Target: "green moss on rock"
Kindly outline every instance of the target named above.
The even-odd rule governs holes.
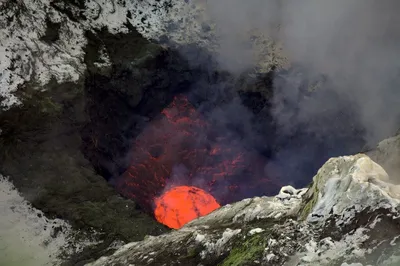
[[[241,243],[232,249],[229,254],[218,266],[238,266],[254,264],[254,260],[260,260],[262,256],[264,250],[266,246],[266,237],[262,234],[259,234],[252,236],[247,239],[242,243]]]
[[[309,215],[316,204],[318,200],[318,191],[317,186],[314,185],[314,183],[313,181],[310,185],[308,190],[305,196],[304,195],[305,200],[305,204],[304,205],[299,212],[299,218],[300,220],[304,220],[307,219],[308,215]]]
[[[304,221],[312,211],[316,204],[318,200],[321,193],[323,193],[323,190],[328,179],[332,177],[335,174],[340,175],[340,173],[348,173],[354,162],[365,155],[361,154],[353,155],[353,161],[347,162],[342,160],[347,160],[343,157],[329,159],[318,171],[316,175],[313,177],[313,181],[310,185],[308,190],[304,196],[303,205],[300,209],[299,214],[299,218]]]
[[[298,216],[300,220],[306,220],[308,216],[312,211],[318,201],[321,187],[323,186],[325,182],[324,177],[324,173],[326,173],[320,170],[313,178],[313,180],[308,187],[308,190],[304,196],[303,205],[300,210],[299,212],[299,216]],[[326,166],[328,165],[323,165]]]

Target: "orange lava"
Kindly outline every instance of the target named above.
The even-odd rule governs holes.
[[[221,206],[219,204],[212,195],[201,189],[191,186],[179,186],[171,189],[166,192],[160,197],[155,200],[156,206],[154,213],[157,220],[161,223],[171,228],[178,229],[187,223],[197,218],[208,214]]]
[[[270,195],[276,194],[282,186],[273,176],[266,176],[264,172],[265,159],[255,152],[242,145],[240,138],[230,136],[226,130],[218,128],[219,123],[207,118],[192,105],[184,95],[176,96],[171,104],[150,122],[134,140],[129,157],[129,167],[115,181],[116,189],[124,196],[133,200],[145,212],[154,214],[155,203],[162,193],[172,187],[191,186],[201,189],[212,195],[217,202],[210,211],[214,210],[218,203],[223,205],[256,195]],[[167,204],[167,208],[181,208],[181,204]],[[181,166],[185,171],[176,170],[176,166]],[[190,220],[199,216],[193,213]],[[188,203],[184,203],[191,208],[190,198]],[[161,217],[166,216],[162,212],[158,212]],[[200,199],[204,193],[199,192]],[[200,207],[196,207],[202,211]]]

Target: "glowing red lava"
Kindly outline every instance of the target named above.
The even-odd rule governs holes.
[[[224,204],[240,200],[247,197],[258,196],[276,193],[281,186],[278,181],[266,176],[264,172],[265,160],[255,152],[244,147],[240,139],[231,137],[228,131],[218,129],[215,123],[209,121],[191,105],[186,97],[179,96],[143,129],[140,135],[136,138],[132,148],[129,168],[116,181],[116,189],[127,198],[132,198],[144,211],[154,214],[155,207],[159,216],[163,217],[159,206],[163,206],[160,201],[160,194],[168,188],[171,188],[172,196],[168,194],[161,197],[185,197],[185,193],[173,188],[182,186],[195,187],[202,190],[189,189],[191,195],[197,195],[199,204],[197,208],[201,210],[202,195],[209,195],[216,199],[215,203],[211,204],[211,208],[197,213],[187,214],[187,217],[195,218],[216,208],[216,204]],[[169,213],[174,213],[174,208],[182,207],[187,200],[168,202]],[[187,203],[188,210],[179,210],[180,213],[191,213],[192,203]],[[174,227],[183,225],[188,219],[176,223],[168,226]]]
[[[219,203],[215,200],[213,196],[201,189],[191,186],[179,186],[171,189],[166,192],[160,197],[155,200],[156,206],[154,213],[157,220],[161,223],[171,228],[178,229],[187,223],[197,218],[208,214],[220,207]]]

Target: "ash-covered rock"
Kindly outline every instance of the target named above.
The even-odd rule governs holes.
[[[157,85],[150,92],[167,90],[168,82],[162,82],[154,76],[173,78],[173,70],[164,68],[163,59],[173,61],[175,57],[164,49],[147,41],[126,21],[127,13],[123,1],[92,1],[90,5],[85,1],[3,1],[0,5],[0,56],[5,56],[0,61],[0,96],[1,100],[0,123],[0,172],[9,178],[25,198],[31,202],[34,208],[40,209],[48,217],[66,219],[73,228],[86,233],[94,233],[96,244],[75,253],[67,265],[73,265],[85,262],[105,254],[114,248],[115,241],[139,241],[146,235],[157,235],[168,230],[140,210],[130,199],[123,199],[103,177],[97,174],[93,166],[82,153],[83,140],[90,142],[97,151],[103,148],[93,132],[82,132],[82,128],[90,123],[93,113],[102,119],[110,113],[107,105],[98,113],[91,104],[96,100],[101,106],[108,89],[116,97],[138,104],[144,98],[153,98],[145,92],[147,86]],[[88,84],[93,81],[110,80],[106,89],[99,87],[95,95],[89,94]],[[174,63],[184,69],[185,64],[176,56]],[[130,84],[136,77],[141,77],[140,83]],[[111,140],[102,127],[104,140]],[[92,9],[99,13],[95,16],[89,16]],[[130,106],[125,114],[133,115]],[[122,79],[124,75],[133,78]]]
[[[399,198],[392,192],[397,188],[389,183],[389,178],[384,169],[365,155],[360,155],[332,158],[320,169],[309,189],[297,190],[291,187],[283,187],[278,196],[247,199],[234,204],[224,206],[210,214],[188,224],[181,229],[158,237],[150,237],[140,242],[128,244],[111,256],[102,258],[90,265],[124,265],[128,264],[149,265],[353,265],[387,265],[381,263],[394,259],[397,252],[395,248],[400,231],[399,220]]]

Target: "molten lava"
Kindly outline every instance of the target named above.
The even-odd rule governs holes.
[[[129,168],[116,181],[116,188],[123,195],[134,200],[144,211],[155,214],[158,220],[163,219],[169,221],[172,214],[186,217],[171,223],[171,227],[181,226],[192,219],[211,211],[221,204],[225,204],[254,196],[270,195],[276,193],[282,185],[276,180],[265,176],[264,169],[266,162],[258,153],[244,146],[240,138],[223,129],[219,128],[219,121],[209,120],[196,110],[184,96],[179,96],[144,128],[133,144]],[[209,199],[210,209],[202,209],[202,202],[207,201],[206,194],[214,200]],[[182,190],[182,186],[191,188],[186,191]],[[160,197],[161,193],[167,189],[167,193]],[[180,199],[183,196],[183,200],[170,200],[174,198]],[[166,205],[168,209],[159,209]],[[192,203],[196,198],[196,206]]]
[[[197,218],[208,214],[220,207],[220,206],[213,196],[201,189],[191,186],[179,186],[171,189],[166,192],[160,197],[155,200],[156,206],[154,213],[157,220],[161,223],[171,228],[178,229],[187,223]]]

